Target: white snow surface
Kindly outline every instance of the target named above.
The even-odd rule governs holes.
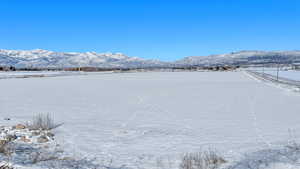
[[[295,166],[290,164],[280,163],[277,163],[273,164],[265,168],[266,169],[300,169],[300,167],[299,166]]]
[[[300,133],[299,113],[300,107],[299,101],[300,94],[281,89],[268,86],[261,82],[253,80],[241,72],[148,72],[142,73],[96,74],[84,76],[71,76],[48,78],[4,79],[0,80],[0,105],[1,123],[6,124],[13,124],[29,120],[36,113],[52,113],[58,122],[64,122],[64,125],[57,129],[57,136],[67,151],[91,158],[95,157],[100,161],[108,161],[112,158],[114,166],[120,166],[124,165],[131,168],[157,168],[157,159],[173,159],[178,160],[183,153],[199,151],[202,147],[210,147],[215,148],[232,160],[240,158],[242,153],[256,150],[260,148],[277,146],[285,143],[290,137],[288,130],[293,132],[294,139],[298,140]],[[3,121],[4,117],[10,117],[11,121]]]

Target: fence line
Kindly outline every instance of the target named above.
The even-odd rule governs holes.
[[[261,81],[266,81],[274,83],[282,84],[295,87],[300,88],[300,81],[290,79],[282,77],[278,77],[277,79],[277,76],[272,75],[265,73],[258,72],[254,71],[246,71],[246,72],[255,77],[258,79],[263,80]]]

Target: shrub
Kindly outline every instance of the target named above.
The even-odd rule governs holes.
[[[14,167],[12,166],[13,165],[7,162],[0,162],[0,169],[14,169]]]
[[[0,140],[0,153],[8,157],[12,156],[11,155],[14,151],[14,149],[10,141],[4,140]]]
[[[27,125],[28,128],[34,130],[50,130],[58,127],[62,125],[62,123],[58,124],[59,123],[55,123],[53,118],[49,113],[45,114],[44,114],[41,113],[37,115],[33,117],[32,122],[28,124]]]
[[[30,158],[32,162],[32,164],[35,164],[39,162],[46,161],[56,160],[59,158],[56,156],[52,155],[48,153],[42,152],[34,152],[30,154]]]
[[[206,150],[208,151],[203,151],[195,153],[188,153],[183,156],[181,161],[180,168],[181,169],[217,169],[222,164],[226,162],[223,157],[220,156],[216,151],[212,150]]]

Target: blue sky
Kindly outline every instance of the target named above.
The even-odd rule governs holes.
[[[70,51],[84,52],[88,51],[105,52],[121,52],[131,56],[168,60],[175,60],[187,56],[216,54],[242,50],[294,50],[299,49],[300,39],[300,0],[294,0],[0,0],[0,49],[34,49],[39,48],[57,51]]]

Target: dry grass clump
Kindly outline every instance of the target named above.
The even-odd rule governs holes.
[[[0,153],[6,156],[10,156],[13,152],[14,151],[12,146],[9,142],[9,141],[4,140],[0,140]]]
[[[226,162],[222,156],[218,154],[215,150],[206,150],[208,151],[203,151],[195,153],[188,153],[183,156],[181,161],[180,168],[181,169],[216,169],[220,167],[223,163],[227,163]]]
[[[5,140],[0,140],[0,154],[2,154],[7,157],[8,157],[8,160],[6,161],[0,161],[0,169],[14,169],[14,167],[9,163],[11,156],[14,152],[13,146],[11,145],[9,141]]]
[[[32,164],[35,164],[39,162],[48,161],[55,160],[59,159],[59,157],[45,153],[39,152],[35,152],[30,154],[30,159],[32,160]]]
[[[0,169],[14,169],[14,168],[10,163],[6,162],[0,162]]]
[[[33,117],[32,122],[27,124],[27,126],[29,129],[36,130],[50,130],[58,127],[62,125],[62,123],[59,124],[54,122],[54,120],[52,116],[48,113],[46,114],[40,113]]]

